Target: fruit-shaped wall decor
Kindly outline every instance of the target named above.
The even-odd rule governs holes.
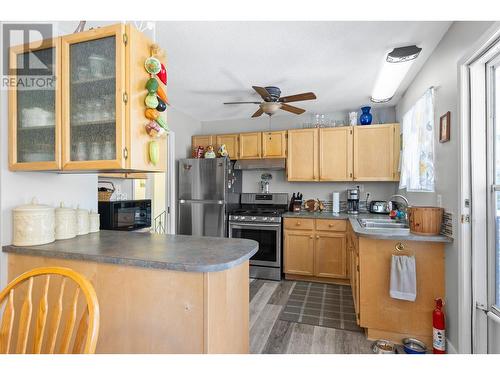
[[[158,97],[162,99],[164,103],[169,104],[167,96],[165,92],[161,86],[159,86],[156,93]]]
[[[168,125],[166,124],[165,120],[161,117],[159,112],[155,109],[153,109],[149,108],[145,110],[145,115],[148,119],[156,121],[159,125],[167,131],[169,131]]]
[[[150,162],[154,165],[156,165],[158,163],[159,159],[159,143],[153,140],[149,142],[149,156]]]
[[[145,110],[145,117],[149,119],[150,120],[156,120],[159,116],[160,115],[156,109],[151,109],[149,108]]]
[[[167,83],[167,72],[164,64],[162,63],[161,62],[161,66],[160,70],[157,74],[157,76],[164,85],[168,84]]]
[[[153,57],[150,57],[146,59],[145,64],[145,68],[148,73],[153,74],[158,74],[161,70],[161,64],[159,60],[157,58]]]
[[[145,129],[148,135],[153,138],[160,138],[166,135],[166,131],[155,121],[153,120],[146,124]]]
[[[156,94],[148,94],[145,99],[145,103],[148,108],[152,108],[156,109],[156,106],[157,108],[159,102],[158,98]]]
[[[159,85],[158,81],[154,78],[150,78],[146,83],[146,89],[148,90],[149,94],[154,94],[157,92]]]
[[[166,105],[164,101],[160,98],[158,96],[157,100],[158,98],[158,104],[156,108],[156,110],[160,112],[164,112],[165,111],[167,106]]]

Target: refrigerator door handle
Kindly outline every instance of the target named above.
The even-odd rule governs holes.
[[[180,204],[191,203],[206,203],[222,205],[224,204],[224,201],[222,200],[188,200],[180,199],[179,202]]]

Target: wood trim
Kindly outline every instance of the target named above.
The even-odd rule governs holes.
[[[394,181],[399,181],[400,179],[400,174],[399,170],[400,158],[401,144],[400,125],[398,124],[393,124],[394,132],[394,137],[393,142],[394,148],[393,152],[394,168]]]
[[[63,64],[62,79],[63,83],[62,90],[62,117],[63,121],[62,132],[62,166],[63,170],[92,170],[123,169],[127,167],[123,156],[125,135],[125,104],[123,101],[123,95],[125,91],[125,49],[123,41],[123,35],[125,31],[124,23],[103,27],[61,37],[62,61],[66,62]],[[116,63],[116,138],[116,160],[110,160],[71,161],[70,153],[71,151],[70,128],[70,110],[71,106],[70,99],[70,45],[104,38],[114,36],[116,39],[116,51],[115,55]]]
[[[55,92],[55,115],[54,153],[55,161],[33,162],[17,162],[17,128],[18,124],[17,111],[17,89],[9,88],[8,93],[8,119],[9,123],[8,140],[9,147],[8,158],[9,170],[14,171],[26,171],[57,170],[61,170],[61,90],[62,86],[61,81],[61,38],[53,38],[55,39],[45,40],[11,47],[9,51],[9,64],[16,60],[18,54],[30,51],[35,51],[50,48],[55,48],[55,60],[54,64],[55,68],[56,85]],[[16,79],[17,75],[11,76]]]
[[[285,274],[285,279],[287,280],[304,281],[317,282],[331,284],[349,285],[349,279],[339,278],[322,277],[314,276],[310,276],[291,274]]]

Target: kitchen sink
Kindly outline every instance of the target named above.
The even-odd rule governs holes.
[[[361,226],[366,229],[371,230],[381,230],[386,231],[391,233],[395,233],[408,234],[409,232],[409,227],[407,223],[402,221],[394,220],[389,218],[371,219],[365,219],[359,218],[358,221]]]

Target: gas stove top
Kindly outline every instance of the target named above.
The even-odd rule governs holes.
[[[287,194],[280,193],[270,194],[258,194],[242,193],[241,198],[241,207],[230,212],[229,219],[230,222],[252,222],[263,223],[267,222],[274,223],[281,223],[281,215],[287,210]]]
[[[283,209],[239,209],[232,212],[229,216],[229,222],[252,222],[263,223],[267,222],[274,223],[281,223],[281,215],[286,211]]]

